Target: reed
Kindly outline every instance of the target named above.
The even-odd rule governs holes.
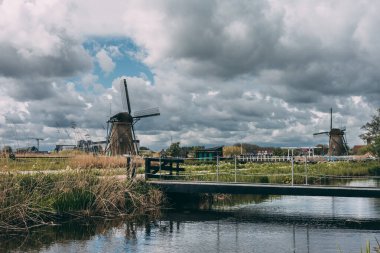
[[[60,219],[67,217],[85,217],[100,216],[107,217],[140,213],[157,208],[163,201],[163,194],[158,190],[150,187],[144,183],[130,180],[126,181],[122,181],[112,176],[99,177],[90,170],[74,170],[55,174],[38,173],[25,175],[16,173],[8,173],[0,177],[0,231],[11,231],[26,230],[36,226],[51,224]]]
[[[366,252],[364,253],[369,253],[373,252],[376,253],[380,253],[380,244],[376,237],[375,239],[377,244],[376,246],[372,248],[373,250],[372,252],[371,249],[371,245],[369,240],[366,241],[366,243],[364,251],[363,252],[363,248],[361,248],[360,252],[362,253]]]

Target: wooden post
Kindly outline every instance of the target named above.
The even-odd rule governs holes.
[[[306,178],[306,182],[305,182],[307,186],[308,184],[308,177],[307,162],[307,158],[305,155],[305,166]]]
[[[217,183],[219,180],[219,157],[217,154]]]
[[[235,157],[235,184],[237,181],[237,163],[236,154]]]
[[[292,176],[291,183],[293,187],[294,184],[294,163],[293,148],[292,151],[291,161],[292,171]]]

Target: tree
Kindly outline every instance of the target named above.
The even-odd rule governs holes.
[[[276,147],[274,148],[273,149],[273,155],[276,156],[283,156],[287,155],[287,150]]]
[[[244,154],[246,153],[244,149],[239,146],[224,146],[223,149],[223,155],[227,157],[230,157],[236,155],[240,155],[241,153]]]
[[[233,145],[240,148],[241,147],[242,147],[244,152],[245,153],[249,153],[254,154],[252,153],[257,153],[257,151],[260,147],[258,145],[245,143],[237,143]]]
[[[8,154],[13,153],[12,148],[9,146],[4,146],[2,150],[2,152],[7,153]]]
[[[370,146],[369,149],[375,154],[379,157],[380,157],[380,108],[377,109],[377,114],[373,115],[372,117],[372,121],[366,123],[366,124],[362,126],[362,129],[365,129],[366,131],[365,133],[360,135],[360,136],[363,140],[367,140],[367,142]]]
[[[368,122],[360,128],[363,129],[367,131],[359,136],[361,138],[369,144],[373,141],[378,137],[380,136],[380,108],[377,109],[377,114],[373,115],[372,117],[372,121]]]
[[[174,142],[174,144],[173,142],[167,150],[166,149],[166,154],[173,157],[179,157],[181,152],[180,143],[181,142]]]
[[[375,139],[373,144],[371,145],[370,150],[380,158],[380,136],[377,136]]]

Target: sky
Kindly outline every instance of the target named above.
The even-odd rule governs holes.
[[[380,106],[380,34],[378,26],[380,22],[380,1],[337,0],[331,1],[213,0],[204,1],[84,0],[0,0],[0,146],[9,145],[15,148],[35,145],[33,138],[43,138],[41,149],[53,149],[56,143],[71,144],[80,139],[105,140],[107,123],[110,116],[123,110],[120,91],[120,80],[126,78],[129,89],[132,111],[155,107],[160,107],[161,116],[143,119],[134,126],[141,145],[156,150],[169,147],[170,143],[180,141],[181,146],[200,145],[210,146],[229,145],[242,142],[270,146],[311,146],[328,143],[328,137],[323,135],[314,137],[312,133],[329,130],[329,109],[333,108],[333,127],[346,127],[346,136],[349,146],[364,143],[358,136],[362,133],[361,126],[368,122]]]

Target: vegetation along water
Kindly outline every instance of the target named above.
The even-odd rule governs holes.
[[[273,248],[267,244],[263,249],[264,235],[269,232],[278,236],[279,242],[273,244],[282,252],[318,252],[318,244],[325,240],[324,236],[333,232],[337,234],[336,244],[331,238],[327,252],[356,252],[367,247],[367,240],[372,251],[376,245],[376,238],[380,238],[378,230],[380,210],[377,200],[359,199],[305,197],[237,196],[222,195],[213,197],[187,198],[182,197],[186,205],[163,204],[165,198],[159,190],[150,187],[141,180],[131,180],[126,177],[125,158],[76,155],[72,157],[43,159],[39,158],[8,160],[0,159],[1,174],[0,181],[0,251],[10,252],[20,250],[20,243],[10,243],[18,238],[27,242],[22,250],[28,251],[37,249],[42,252],[59,252],[67,250],[65,244],[61,245],[55,238],[65,238],[70,242],[84,242],[86,246],[82,245],[88,252],[92,250],[91,243],[103,244],[91,236],[96,234],[100,241],[103,236],[111,239],[115,252],[126,251],[136,252],[151,251],[158,242],[163,249],[166,240],[172,240],[174,250],[185,246],[184,252],[193,252],[186,241],[201,235],[207,242],[197,247],[198,251],[208,250],[212,252],[223,251],[252,252],[243,247],[257,247],[260,252],[269,252]],[[378,185],[376,177],[371,182],[363,178],[367,176],[378,176],[380,171],[378,160],[365,162],[342,162],[307,164],[310,183],[319,184],[321,178],[349,176],[358,178],[342,181],[342,184],[364,182]],[[289,183],[290,163],[239,163],[237,167],[237,181],[273,183]],[[213,180],[217,169],[220,174],[219,180],[234,181],[235,166],[233,162],[223,161],[218,165],[207,162],[189,162],[185,164],[185,178],[201,180]],[[296,183],[303,184],[305,179],[305,166],[301,163],[295,165]],[[344,239],[345,236],[362,239],[355,244]],[[246,234],[257,237],[255,245],[250,244]],[[142,162],[137,171],[143,173]],[[309,232],[309,242],[303,236]],[[120,233],[126,234],[122,238],[118,237]],[[31,243],[35,240],[39,241],[38,245]],[[195,201],[196,207],[188,204]],[[151,245],[145,240],[153,240]],[[56,245],[56,250],[48,245]]]

